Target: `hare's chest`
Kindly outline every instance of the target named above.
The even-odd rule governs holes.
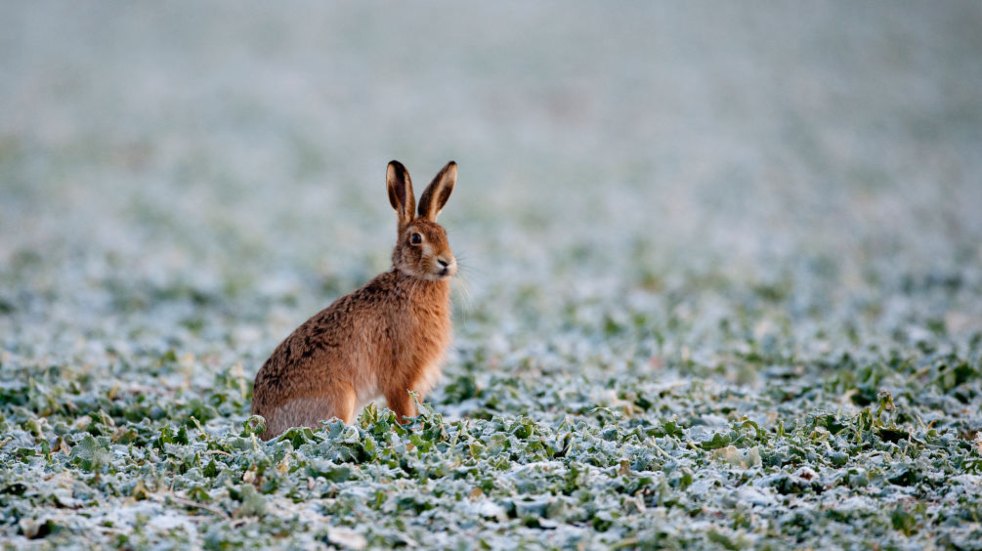
[[[442,366],[444,358],[444,354],[439,354],[429,363],[423,366],[420,371],[418,379],[413,386],[413,390],[417,392],[422,396],[427,394],[434,388],[441,378],[442,372]]]
[[[416,389],[420,392],[425,394],[434,387],[440,378],[443,364],[452,341],[452,334],[449,317],[448,317],[441,328],[440,332],[423,344],[420,351],[420,370]]]

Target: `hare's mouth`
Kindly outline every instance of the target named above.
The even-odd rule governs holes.
[[[436,261],[437,267],[436,274],[441,278],[446,278],[454,276],[457,269],[457,265],[454,259],[447,259],[440,257]]]

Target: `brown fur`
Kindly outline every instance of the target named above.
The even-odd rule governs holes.
[[[421,400],[439,378],[441,361],[451,338],[450,279],[456,272],[456,264],[444,230],[435,220],[456,181],[456,165],[451,162],[437,175],[420,200],[420,217],[414,216],[415,199],[409,174],[402,165],[393,160],[387,171],[388,196],[398,218],[398,240],[392,254],[393,267],[357,290],[342,297],[301,325],[276,348],[255,377],[252,413],[265,417],[268,426],[262,438],[269,439],[294,426],[316,426],[320,421],[336,417],[350,424],[360,406],[382,395],[400,420],[417,415],[409,391],[415,391]],[[416,233],[421,243],[413,243]],[[440,204],[431,203],[436,196]]]

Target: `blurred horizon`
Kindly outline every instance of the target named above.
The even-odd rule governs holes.
[[[556,269],[541,258],[552,248],[584,248],[598,266],[618,266],[621,244],[632,243],[665,264],[692,256],[734,271],[793,254],[877,262],[879,257],[945,264],[967,255],[978,263],[982,199],[982,67],[977,61],[982,49],[982,8],[976,2],[950,2],[942,6],[824,2],[805,6],[788,3],[755,10],[726,5],[504,3],[486,4],[368,2],[347,4],[299,3],[283,8],[258,3],[146,6],[41,3],[0,7],[0,259],[6,263],[26,249],[65,257],[110,254],[134,269],[160,273],[227,272],[236,262],[253,262],[250,272],[274,269],[369,270],[385,267],[393,222],[384,194],[384,164],[393,157],[407,164],[419,191],[443,163],[454,158],[461,165],[461,182],[443,220],[482,278],[499,262],[544,274]],[[517,239],[530,246],[507,251]]]

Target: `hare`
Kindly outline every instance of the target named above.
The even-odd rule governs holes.
[[[386,179],[389,200],[397,215],[397,241],[392,254],[392,268],[352,293],[343,296],[302,324],[277,347],[255,377],[252,413],[266,418],[265,441],[292,427],[317,425],[320,421],[336,417],[349,424],[362,406],[382,395],[402,424],[417,413],[410,391],[416,392],[421,400],[440,377],[440,365],[451,338],[450,279],[457,273],[457,264],[443,227],[435,222],[455,187],[458,166],[451,160],[436,176],[420,197],[418,213],[410,175],[403,165],[395,160],[388,164]]]

